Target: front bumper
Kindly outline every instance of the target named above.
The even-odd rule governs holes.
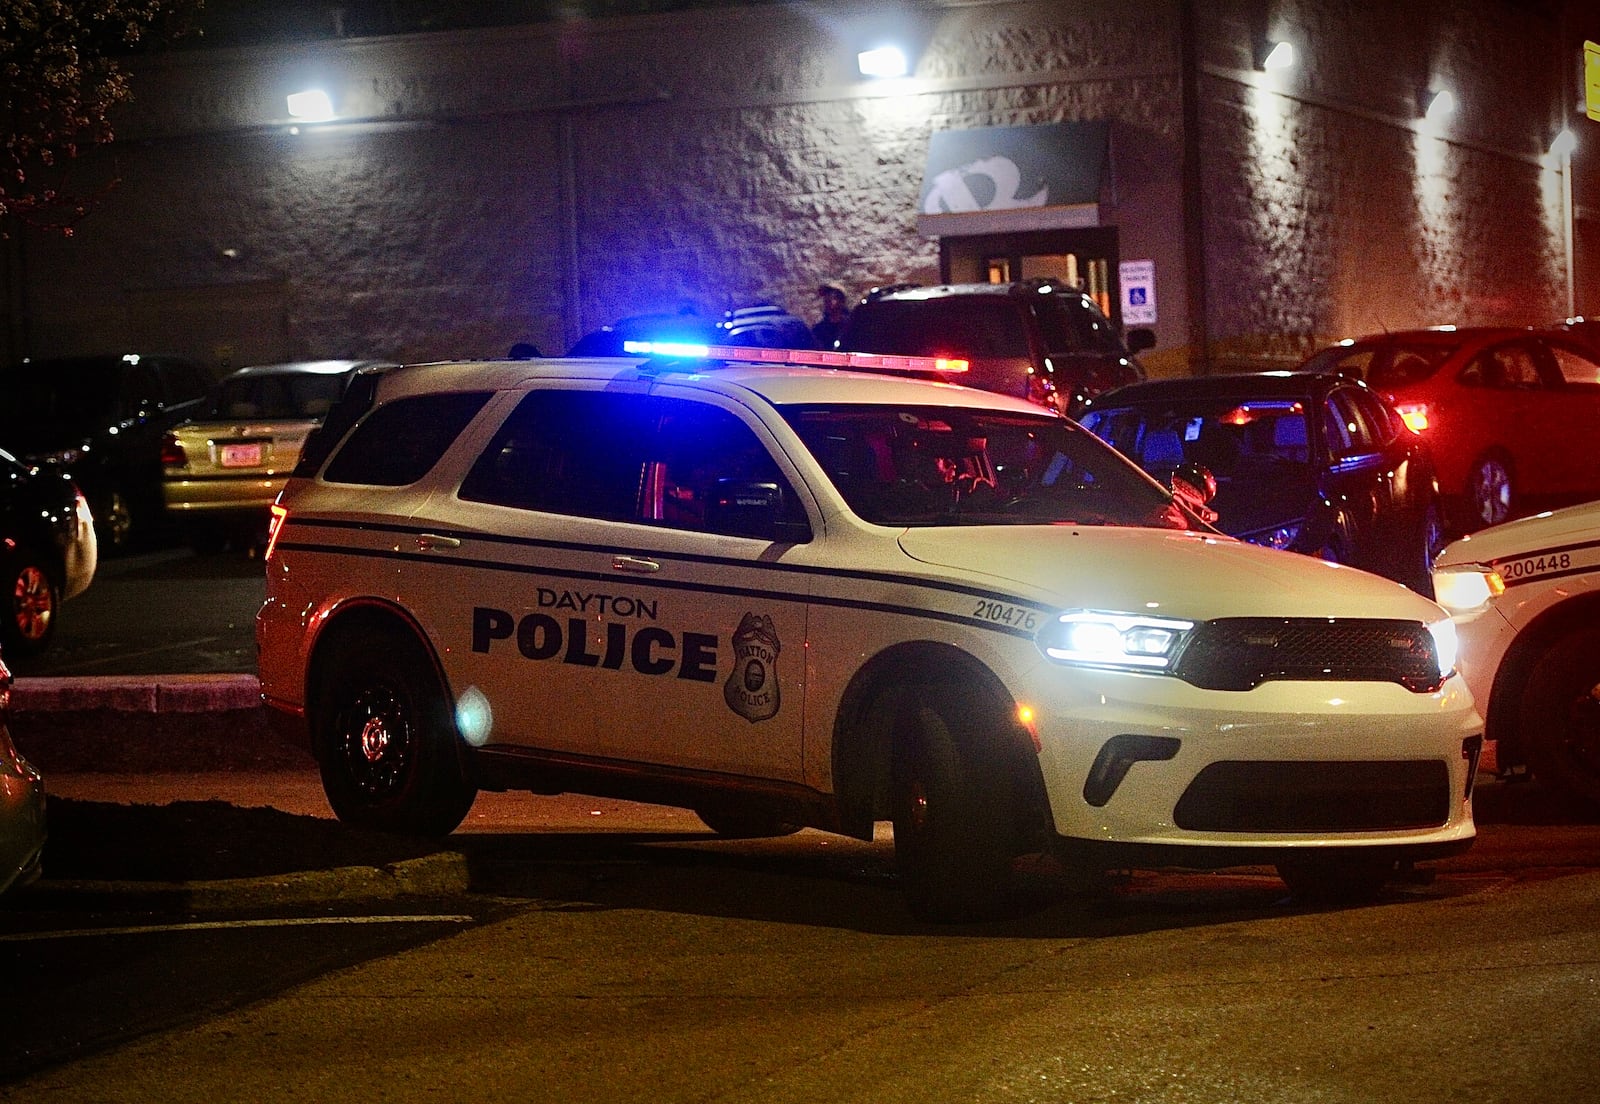
[[[1467,847],[1475,834],[1469,794],[1484,728],[1459,676],[1433,694],[1416,694],[1394,684],[1339,682],[1268,682],[1250,691],[1206,691],[1164,676],[1072,672],[1052,698],[1037,706],[1040,761],[1056,833],[1065,841],[1161,853],[1175,865],[1213,866],[1259,861],[1299,850],[1382,846],[1425,854]]]

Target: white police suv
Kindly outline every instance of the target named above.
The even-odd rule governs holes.
[[[965,920],[1010,909],[1013,859],[1050,850],[1098,867],[1274,865],[1296,891],[1372,892],[1400,865],[1464,850],[1475,834],[1469,801],[1482,724],[1454,667],[1454,626],[1437,606],[1373,574],[1238,542],[1197,526],[1172,494],[1075,423],[1022,400],[886,372],[931,368],[919,358],[701,347],[631,359],[422,364],[361,373],[307,449],[277,505],[257,634],[263,694],[279,724],[316,754],[331,805],[343,820],[384,829],[449,833],[482,789],[605,794],[688,807],[721,834],[774,834],[808,826],[870,839],[875,820],[892,820],[903,889],[918,916]]]
[[[1486,738],[1492,743],[1498,772],[1511,775],[1526,767],[1539,779],[1582,800],[1600,804],[1600,503],[1590,503],[1511,522],[1476,532],[1449,545],[1435,561],[1434,578],[1438,599],[1456,619],[1461,639],[1463,673],[1486,718]]]

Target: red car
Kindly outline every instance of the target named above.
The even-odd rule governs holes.
[[[1347,341],[1314,354],[1300,367],[1361,377],[1390,401],[1412,429],[1429,442],[1452,524],[1467,533],[1543,506],[1600,498],[1600,451],[1594,444],[1600,433],[1600,357],[1581,340],[1556,330],[1445,327],[1374,335]]]

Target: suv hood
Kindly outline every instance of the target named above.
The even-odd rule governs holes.
[[[1476,532],[1451,543],[1436,559],[1434,568],[1478,564],[1484,565],[1526,554],[1534,550],[1559,548],[1564,545],[1600,540],[1600,502],[1593,502],[1512,521]]]
[[[1197,620],[1234,616],[1307,617],[1387,617],[1431,622],[1443,618],[1440,608],[1389,579],[1295,553],[1262,548],[1228,538],[1199,533],[1122,527],[1039,526],[911,529],[898,542],[907,555],[921,562],[955,569],[968,579],[985,576],[1062,607],[1156,613]]]

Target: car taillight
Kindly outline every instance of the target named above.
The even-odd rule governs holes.
[[[178,441],[175,434],[167,433],[163,440],[161,450],[161,463],[167,467],[182,467],[187,465],[187,459],[186,452]]]
[[[1407,427],[1413,432],[1419,434],[1428,429],[1430,425],[1429,411],[1428,404],[1421,402],[1396,403],[1395,409]]]
[[[272,558],[279,535],[286,520],[288,510],[275,501],[269,508],[270,514],[268,539],[262,562],[269,562]]]

